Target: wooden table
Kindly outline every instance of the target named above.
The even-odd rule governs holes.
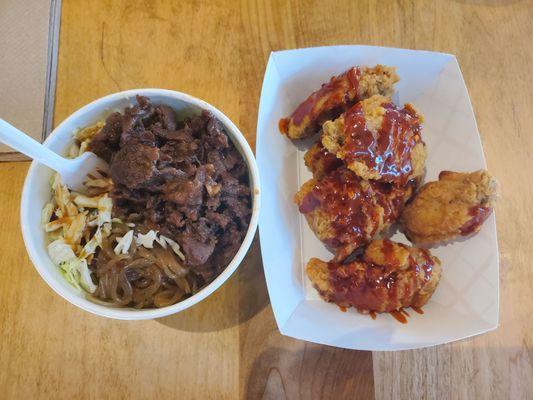
[[[533,148],[533,81],[530,70],[533,63],[533,4],[529,1],[498,0],[412,1],[273,2],[269,1],[99,1],[63,0],[55,124],[89,101],[110,93],[130,88],[157,87],[186,91],[221,108],[241,129],[254,147],[257,110],[263,73],[270,50],[334,44],[367,44],[441,51],[457,54],[476,112],[488,166],[502,183],[502,194],[497,210],[501,259],[500,329],[488,334],[452,344],[415,351],[376,353],[343,350],[302,342],[279,335],[268,300],[257,239],[237,274],[211,297],[183,313],[155,321],[131,322],[108,320],[81,311],[54,294],[33,269],[24,248],[19,227],[19,196],[28,163],[7,163],[0,165],[0,188],[3,219],[0,230],[0,398],[98,398],[267,399],[370,398],[387,399],[412,398],[511,399],[533,398],[533,320],[530,313],[533,303],[533,267],[528,263],[533,254],[529,224],[533,219],[533,174],[529,165]]]

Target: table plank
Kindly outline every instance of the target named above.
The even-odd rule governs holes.
[[[533,61],[533,48],[529,39],[533,33],[533,8],[531,2],[500,1],[460,2],[441,2],[434,6],[414,5],[411,16],[405,19],[406,24],[427,27],[418,30],[412,43],[413,47],[432,48],[457,55],[474,107],[489,169],[501,182],[501,197],[496,211],[497,217],[500,252],[500,325],[497,331],[470,339],[429,349],[406,352],[374,354],[376,399],[418,398],[461,399],[469,398],[520,399],[530,398],[533,394],[533,321],[529,313],[533,305],[530,295],[533,283],[533,271],[529,264],[533,251],[530,241],[529,225],[532,215],[533,192],[529,184],[533,177],[530,168],[523,168],[529,163],[533,140],[527,133],[533,129],[532,106],[533,78],[520,72]]]
[[[138,322],[113,321],[86,314],[55,295],[39,277],[28,260],[18,226],[19,195],[28,163],[0,164],[0,189],[4,218],[0,231],[0,365],[0,390],[3,398],[235,398],[266,399],[371,398],[374,392],[378,399],[419,398],[526,398],[533,393],[533,324],[529,314],[533,274],[527,263],[533,252],[527,232],[533,198],[531,170],[526,167],[532,143],[533,80],[527,70],[533,59],[532,33],[533,2],[496,0],[420,1],[243,1],[75,1],[63,1],[55,124],[91,100],[116,91],[139,87],[161,87],[188,92],[217,106],[237,124],[254,147],[257,110],[263,73],[270,51],[297,47],[340,44],[369,44],[443,51],[457,54],[473,102],[489,167],[502,183],[502,196],[497,212],[501,261],[501,302],[500,329],[489,334],[452,344],[423,350],[385,353],[356,352],[306,343],[279,335],[268,300],[257,238],[239,271],[207,300],[185,312],[161,320]]]
[[[15,280],[0,279],[0,300],[4,308],[0,322],[0,357],[6,367],[0,374],[0,387],[8,398],[20,397],[46,398],[51,396],[81,398],[229,398],[280,398],[281,393],[294,398],[309,394],[308,399],[358,391],[368,398],[373,394],[371,353],[352,352],[309,344],[282,337],[277,330],[268,301],[257,238],[239,271],[220,289],[204,302],[180,314],[154,321],[130,322],[109,320],[90,315],[70,305],[53,293],[38,276],[29,263],[20,236],[15,239],[10,233],[18,228],[18,198],[27,164],[3,164],[0,173],[1,182],[9,182],[1,196],[9,199],[3,206],[10,217],[1,231],[0,243],[10,242],[9,257],[1,261],[10,265],[0,271]],[[204,99],[219,107],[240,126],[250,143],[254,146],[258,93],[250,94],[249,90],[259,91],[264,63],[255,61],[253,72],[242,66],[247,44],[242,40],[241,5],[227,2],[200,5],[194,2],[176,4],[168,1],[154,2],[151,8],[140,2],[104,2],[64,2],[60,47],[55,124],[89,101],[115,91],[138,87],[160,87],[184,91]],[[346,379],[340,384],[331,373],[337,365],[360,369],[358,374],[344,373]],[[24,277],[13,274],[23,264]],[[26,287],[24,291],[15,290],[20,286]]]

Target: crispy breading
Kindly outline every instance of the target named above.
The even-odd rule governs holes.
[[[326,149],[325,149],[320,140],[319,139],[304,155],[305,165],[312,171],[314,178],[320,178],[327,174],[344,165],[342,161]]]
[[[465,236],[478,232],[482,224],[491,212],[494,206],[498,188],[497,181],[486,171],[481,170],[470,173],[464,173],[444,171],[439,174],[439,180],[425,184],[404,211],[401,218],[406,236],[416,244],[425,245],[430,245],[455,238],[459,236]]]
[[[420,179],[424,173],[426,154],[425,145],[420,136],[422,118],[411,105],[407,104],[402,108],[396,107],[388,97],[375,95],[354,105],[335,120],[327,121],[323,124],[322,144],[329,152],[334,154],[346,164],[348,168],[364,179],[378,179],[387,181],[406,182],[411,179]]]

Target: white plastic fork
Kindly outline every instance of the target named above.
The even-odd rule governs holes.
[[[83,184],[86,179],[88,174],[96,172],[96,170],[104,171],[108,171],[108,164],[92,152],[85,152],[79,157],[72,159],[67,159],[58,155],[58,154],[44,146],[32,138],[0,118],[0,141],[16,150],[41,163],[58,172],[62,179],[62,183],[66,185],[69,189],[82,193],[87,192]]]

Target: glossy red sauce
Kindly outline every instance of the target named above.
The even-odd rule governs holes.
[[[356,161],[362,162],[370,168],[378,172],[384,180],[405,183],[409,178],[412,172],[411,157],[411,150],[421,140],[420,135],[421,128],[419,119],[414,110],[408,104],[401,110],[392,103],[382,104],[386,111],[380,128],[376,136],[367,126],[361,104],[357,104],[346,111],[344,115],[346,141],[342,147],[345,157],[345,161],[349,163]]]
[[[376,189],[372,186],[362,187],[360,178],[350,171],[343,168],[334,171],[316,182],[315,186],[303,199],[299,207],[300,212],[305,214],[313,211],[316,207],[320,206],[322,211],[328,214],[331,219],[331,224],[335,232],[336,240],[331,244],[333,248],[343,243],[358,243],[370,239],[366,229],[370,225],[374,231],[378,228],[378,210],[375,204],[383,203],[382,208],[389,210],[393,207],[386,202],[391,201],[384,195],[376,197]]]
[[[410,269],[400,269],[398,262],[394,257],[394,246],[406,247],[401,244],[394,244],[388,240],[384,240],[382,249],[386,265],[380,265],[366,261],[361,256],[355,261],[348,264],[342,264],[334,262],[328,262],[329,277],[332,289],[331,300],[339,304],[348,304],[358,309],[373,312],[389,312],[402,323],[410,315],[401,306],[408,307],[413,295],[423,287],[431,277],[432,269],[434,262],[427,251],[423,251],[417,258],[423,260],[417,264],[411,255],[409,258]],[[414,311],[423,313],[421,309],[414,306]],[[428,275],[420,276],[419,270],[423,271]]]
[[[415,306],[411,306],[411,310],[412,309],[419,314],[424,314],[424,310],[423,312],[422,308]]]
[[[312,171],[316,171],[320,170],[320,173],[327,174],[340,167],[344,164],[342,161],[332,153],[331,153],[319,143],[319,151],[316,151],[313,155],[310,167]]]
[[[461,235],[466,236],[471,234],[477,231],[490,214],[492,210],[490,207],[478,206],[474,206],[469,209],[469,215],[473,217],[463,225],[460,229]]]
[[[353,67],[336,77],[332,77],[329,82],[322,85],[320,89],[314,92],[303,102],[299,105],[291,115],[290,120],[295,126],[300,126],[306,116],[311,120],[318,118],[324,111],[335,109],[339,109],[338,115],[348,106],[358,101],[357,92],[359,85],[360,71],[358,67]],[[280,122],[280,129],[283,133],[282,126]],[[288,128],[285,123],[283,127]]]
[[[288,127],[289,121],[287,118],[283,118],[279,120],[279,129],[281,133],[286,134],[288,131]]]

